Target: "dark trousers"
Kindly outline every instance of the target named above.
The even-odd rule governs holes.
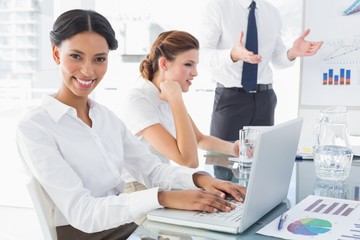
[[[240,88],[226,88],[219,86],[215,90],[212,118],[211,120],[210,135],[215,136],[221,139],[229,141],[235,141],[239,139],[239,130],[246,126],[270,126],[274,125],[274,119],[275,109],[277,102],[277,98],[273,89],[268,90],[255,93],[248,93]],[[216,178],[232,181],[236,181],[231,170],[220,166],[214,166],[214,173]]]
[[[122,225],[116,228],[115,228],[94,233],[86,233],[79,230],[75,228],[70,225],[68,225],[56,227],[57,234],[58,240],[124,240],[128,238],[135,230],[135,229],[139,226],[134,223],[130,223],[128,224]]]

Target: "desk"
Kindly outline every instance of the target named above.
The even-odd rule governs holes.
[[[155,222],[147,220],[128,238],[131,240],[154,240],[167,239],[171,240],[178,239],[184,240],[197,239],[217,239],[226,240],[247,239],[251,240],[274,239],[276,238],[256,234],[256,232],[288,209],[292,205],[287,199],[244,232],[236,235],[210,231],[200,229],[178,226]],[[354,189],[359,188],[360,184],[360,160],[353,162],[352,168],[349,177],[347,181],[333,184],[316,179],[314,168],[313,161],[299,161],[295,163],[295,169],[296,177],[292,178],[296,182],[289,185],[294,185],[296,189],[296,203],[300,201],[310,194],[315,194],[319,195],[352,199],[356,198]],[[238,173],[238,169],[231,169],[234,163],[228,160],[227,156],[219,155],[210,155],[205,157],[205,163],[202,168],[214,175],[214,166],[219,166],[231,170],[235,177]]]
[[[180,240],[201,239],[217,239],[226,240],[247,239],[251,240],[274,239],[274,238],[256,234],[257,231],[276,218],[291,207],[290,201],[284,199],[284,202],[280,204],[254,224],[244,232],[236,235],[194,228],[179,226],[168,224],[145,220],[143,224],[136,229],[136,231],[127,239],[134,240],[168,240],[175,240],[182,239]],[[238,168],[233,169],[234,162],[228,160],[228,156],[211,154],[204,157],[200,169],[205,170],[214,176],[215,174],[219,179],[222,175],[227,181],[229,176],[226,172],[231,172],[231,180],[235,182],[240,180],[235,177],[239,175]],[[220,169],[229,170],[224,172],[224,174],[219,173],[219,167],[214,171],[214,166],[220,167]]]

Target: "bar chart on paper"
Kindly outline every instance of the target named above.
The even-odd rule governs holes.
[[[329,200],[323,199],[318,199],[312,203],[307,207],[303,210],[306,212],[311,212],[325,214],[336,215],[347,216],[359,205],[357,202],[347,203],[341,203],[341,201],[336,201],[337,199],[333,198],[335,199],[327,199]]]
[[[343,239],[353,240],[351,239],[360,239],[360,202],[356,201],[333,198],[311,195],[310,195],[287,212],[288,216],[287,221],[285,222],[281,231],[277,229],[278,218],[257,232],[260,234],[287,239],[325,239],[323,240],[334,239],[338,240]]]
[[[338,240],[342,239],[346,238],[344,239],[350,239],[348,240],[355,239],[360,239],[360,218],[359,218],[357,223],[354,223],[352,227],[348,230],[348,233],[344,234],[341,235],[341,239],[340,237]]]

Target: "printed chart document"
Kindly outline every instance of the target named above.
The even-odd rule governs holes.
[[[330,239],[334,240],[347,239],[347,240],[360,239],[360,202],[356,201],[333,198],[311,195],[310,195],[294,207],[286,211],[287,217],[280,230],[278,229],[279,217],[261,229],[256,233],[260,234],[285,239],[299,239],[303,240],[310,239]]]

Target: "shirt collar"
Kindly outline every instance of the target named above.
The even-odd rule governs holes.
[[[258,8],[258,1],[254,0],[240,0],[240,4],[243,8],[247,9],[251,6],[250,5],[253,1],[256,2],[256,8]]]
[[[73,111],[76,115],[76,111],[74,108],[62,103],[55,98],[54,95],[47,95],[43,97],[42,102],[42,106],[45,110],[55,122],[58,122],[61,117],[67,113],[71,111]],[[88,103],[90,108],[92,108],[96,106],[96,102],[90,99],[88,99]]]

